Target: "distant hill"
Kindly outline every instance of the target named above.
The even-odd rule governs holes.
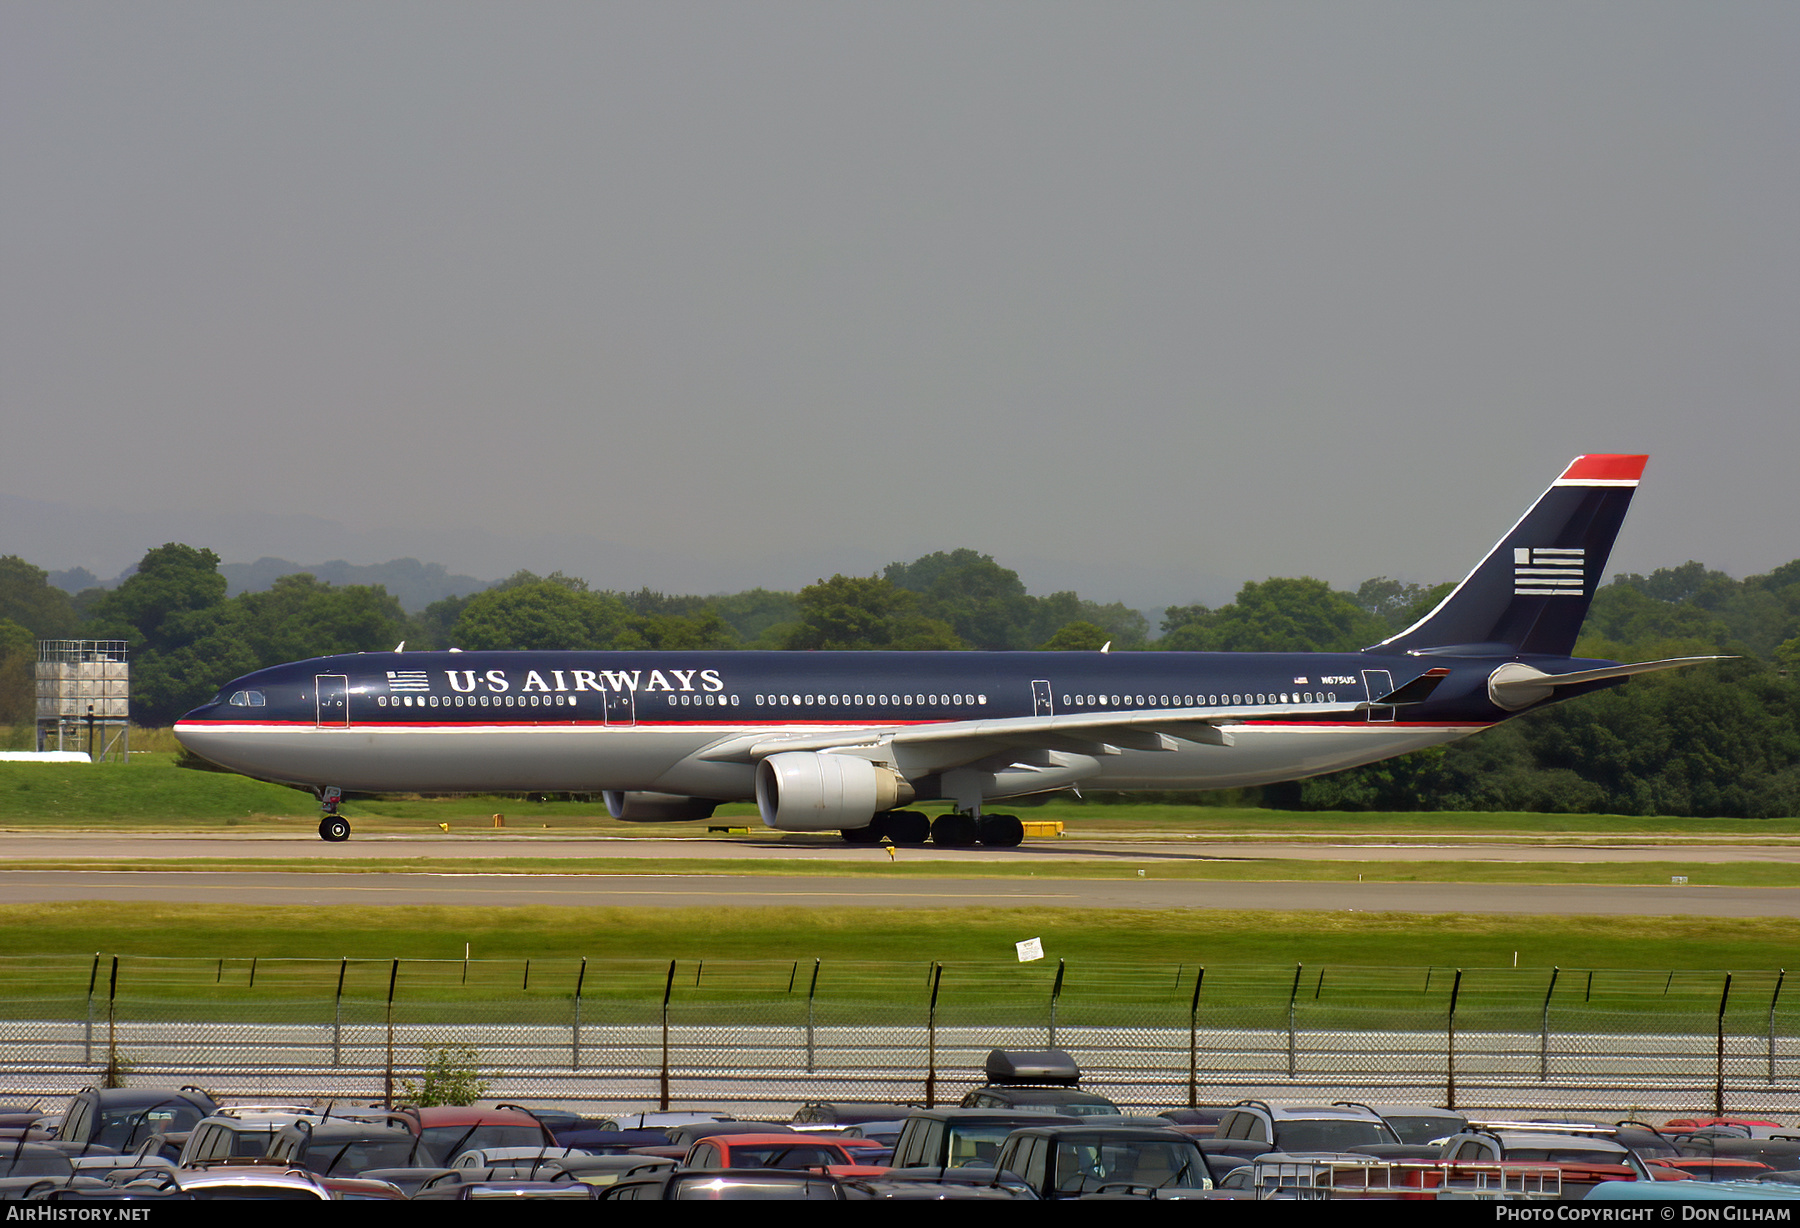
[[[309,573],[321,581],[337,586],[360,585],[379,585],[396,598],[409,613],[417,613],[436,601],[483,591],[497,582],[450,574],[444,565],[407,558],[371,565],[355,565],[339,560],[306,566],[266,556],[253,563],[223,563],[218,570],[227,580],[227,596],[266,590],[285,574]]]

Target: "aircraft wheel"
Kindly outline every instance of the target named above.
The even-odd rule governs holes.
[[[894,845],[923,845],[932,835],[931,821],[922,813],[902,810],[889,812],[886,816],[886,836]]]
[[[941,816],[932,823],[932,840],[934,844],[950,847],[967,847],[977,843],[977,821],[969,815],[953,813]]]
[[[321,819],[319,826],[319,835],[323,840],[334,843],[347,841],[350,835],[350,823],[339,815],[328,815]]]
[[[841,837],[847,843],[857,845],[871,845],[879,843],[883,832],[872,822],[870,825],[860,828],[845,828],[840,830]]]
[[[1023,842],[1023,829],[1021,821],[1014,815],[997,814],[982,816],[978,826],[978,833],[981,844],[993,847],[1015,847]]]

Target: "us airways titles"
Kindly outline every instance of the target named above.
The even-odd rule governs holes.
[[[519,693],[541,693],[646,691],[718,693],[726,688],[717,671],[712,669],[631,670],[627,671],[574,669],[541,671],[529,669],[517,689]],[[479,672],[474,670],[443,670],[452,693],[469,694],[484,688],[490,694],[502,694],[515,690],[506,670],[497,668]],[[387,682],[390,692],[415,692],[431,690],[427,671],[387,671]]]

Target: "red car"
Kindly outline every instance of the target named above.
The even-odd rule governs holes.
[[[875,1176],[887,1172],[886,1166],[859,1164],[855,1156],[858,1151],[883,1150],[882,1145],[874,1140],[791,1133],[711,1135],[697,1140],[688,1151],[682,1167],[694,1169],[821,1169],[837,1177]]]
[[[1780,1124],[1770,1120],[1728,1117],[1707,1117],[1703,1118],[1683,1118],[1673,1119],[1665,1123],[1661,1130],[1666,1134],[1688,1133],[1698,1129],[1710,1126],[1720,1126],[1781,1128]]]
[[[406,1123],[418,1140],[416,1165],[451,1166],[461,1153],[478,1148],[518,1147],[558,1148],[552,1133],[531,1114],[516,1108],[486,1108],[463,1106],[438,1106],[425,1108],[407,1107],[393,1112],[391,1119]]]

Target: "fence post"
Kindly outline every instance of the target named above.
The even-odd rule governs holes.
[[[1447,1043],[1446,1108],[1454,1111],[1456,1104],[1455,1081],[1455,1046],[1456,1012],[1462,976],[1462,969],[1456,970],[1450,997],[1447,1015]]]
[[[1775,1081],[1776,1055],[1775,1021],[1778,1001],[1785,977],[1785,969],[1780,969],[1778,973],[1777,981],[1771,997],[1768,1014],[1768,1044],[1767,1049],[1768,1071],[1768,1079],[1771,1083]]]
[[[111,960],[109,983],[108,1022],[108,1054],[106,1074],[103,1086],[111,1088],[122,1085],[122,1072],[119,1067],[119,1061],[116,1042],[116,996],[119,962],[119,958],[116,954]]]
[[[815,957],[814,967],[809,985],[806,1013],[806,1065],[807,1073],[812,1074],[816,1073],[816,990],[820,972],[821,960]]]
[[[93,961],[87,995],[86,1023],[84,1033],[84,1064],[91,1064],[93,1060],[92,1054],[94,1021],[94,996],[101,955],[96,951]]]
[[[1722,989],[1717,1018],[1715,1099],[1714,1114],[1721,1117],[1725,1115],[1724,1102],[1725,1022],[1726,1011],[1731,985],[1731,974],[1727,971]]]
[[[336,1067],[342,1065],[341,1054],[342,1026],[341,1007],[345,976],[347,969],[347,957],[343,957],[340,962],[340,970],[334,1000],[334,1013],[332,1055],[332,1065]]]
[[[1304,965],[1297,963],[1288,1001],[1288,1033],[1287,1074],[1290,1079],[1297,1077],[1296,1000]]]
[[[395,958],[392,962],[390,974],[390,982],[386,1003],[386,1054],[384,1092],[384,1107],[391,1110],[393,1106],[394,1060],[395,1025],[393,1012],[399,960]]]
[[[571,1070],[580,1069],[582,992],[584,986],[587,958],[583,956],[579,969],[573,1004],[572,1043],[572,1051]]]
[[[942,964],[934,962],[932,966],[932,976],[928,1010],[928,1067],[925,1088],[926,1109],[935,1107],[936,1069],[936,1013],[942,973]]]
[[[662,1005],[661,1020],[662,1044],[659,1102],[660,1111],[668,1111],[670,1100],[670,1004],[677,961],[670,960]]]
[[[1549,1023],[1552,998],[1560,971],[1559,966],[1554,966],[1543,1001],[1541,1013],[1540,1048],[1540,1082],[1547,1082],[1548,1076],[1547,1064]]]
[[[1202,966],[1198,969],[1190,1007],[1189,1107],[1197,1106],[1197,1068],[1198,1064],[1197,1049],[1197,1025],[1198,1009],[1205,970]]]
[[[1053,983],[1049,1006],[1048,1048],[1056,1048],[1057,1017],[1066,966],[1066,961],[1059,958],[1057,970]]]

